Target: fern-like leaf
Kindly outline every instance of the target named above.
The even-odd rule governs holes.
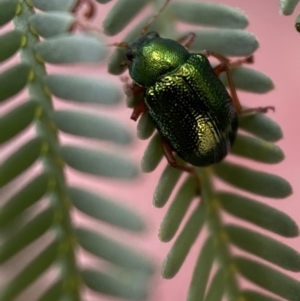
[[[174,239],[173,245],[162,265],[162,275],[165,279],[174,277],[183,264],[191,248],[205,226],[208,230],[208,236],[199,254],[186,300],[210,300],[217,301],[226,296],[230,300],[278,300],[270,296],[262,294],[258,290],[246,291],[241,288],[238,281],[241,276],[276,295],[291,300],[299,300],[300,282],[286,275],[281,271],[257,261],[248,259],[247,255],[255,256],[285,270],[300,272],[299,260],[300,254],[280,241],[269,237],[269,233],[263,234],[235,224],[225,224],[221,215],[226,212],[245,222],[251,223],[285,237],[294,237],[299,235],[298,226],[289,216],[257,201],[243,196],[243,191],[257,195],[278,199],[282,199],[292,194],[292,188],[286,180],[276,175],[250,168],[241,164],[231,163],[230,159],[210,167],[196,169],[201,179],[201,198],[197,197],[198,204],[186,220],[187,213],[195,196],[195,179],[188,176],[176,191],[177,182],[183,174],[167,165],[160,178],[154,194],[153,202],[156,207],[163,207],[176,189],[159,231],[160,241],[167,242]],[[247,17],[239,10],[227,6],[210,3],[173,1],[149,28],[157,31],[164,37],[173,38],[184,35],[175,30],[178,21],[203,26],[201,30],[193,28],[196,38],[191,48],[192,52],[208,49],[229,56],[249,56],[259,47],[258,42],[254,35],[244,30],[248,23]],[[248,134],[239,133],[229,158],[237,156],[267,164],[280,163],[284,158],[284,152],[274,143],[282,138],[280,126],[262,113],[239,117],[240,129]],[[158,132],[153,135],[154,127],[147,113],[141,116],[138,125],[138,136],[142,139],[151,138],[142,160],[142,170],[150,173],[164,160]],[[259,94],[265,93],[275,88],[272,80],[266,75],[250,68],[238,67],[231,70],[237,89]],[[112,11],[104,22],[104,29],[111,35],[118,33],[128,23],[127,16],[126,22],[117,18],[120,8],[130,1],[118,1]],[[120,65],[125,49],[114,49],[109,62],[109,71],[114,74],[121,74],[125,69]],[[236,189],[236,193],[219,191],[214,188],[213,181],[217,177]],[[147,23],[148,18],[131,30],[123,40],[130,43],[137,39],[143,24]],[[235,257],[230,246],[235,246],[245,251],[245,257]],[[132,19],[141,8],[145,1],[141,1],[129,11]],[[128,97],[127,103],[130,108],[141,99]],[[220,77],[224,84],[228,84],[225,77]],[[208,30],[205,26],[215,27]],[[161,5],[163,1],[154,1]],[[212,270],[217,265],[217,271]]]
[[[65,177],[65,167],[69,166],[81,172],[91,175],[130,180],[138,175],[137,167],[132,160],[114,149],[115,144],[127,145],[133,140],[130,133],[121,123],[110,118],[83,111],[77,104],[113,106],[121,102],[121,94],[117,85],[106,79],[66,74],[47,74],[45,62],[57,65],[96,63],[104,59],[107,51],[104,39],[89,33],[70,33],[78,19],[74,12],[79,3],[75,0],[47,1],[43,0],[24,1],[18,0],[0,0],[0,27],[13,20],[15,29],[0,35],[0,62],[8,63],[0,75],[0,102],[14,106],[0,118],[0,146],[12,150],[2,159],[0,173],[0,194],[8,190],[8,198],[1,200],[0,223],[0,262],[1,270],[9,270],[12,263],[28,258],[21,267],[10,273],[14,276],[1,282],[0,301],[9,301],[21,296],[25,299],[32,298],[24,295],[24,291],[47,273],[57,271],[56,281],[44,282],[36,295],[39,300],[81,300],[85,297],[82,291],[90,288],[96,292],[136,300],[146,299],[148,281],[154,270],[152,263],[146,255],[141,255],[136,248],[120,242],[110,234],[101,234],[101,227],[105,223],[110,226],[116,227],[138,234],[145,229],[145,223],[136,213],[111,197],[105,197],[88,189],[69,185]],[[110,141],[110,151],[101,151],[88,145],[77,147],[71,143],[67,145],[62,144],[58,136],[67,133],[79,139],[83,138],[90,141]],[[105,268],[96,265],[92,268],[78,265],[77,251],[78,247],[98,259],[107,261],[111,264]],[[100,231],[94,231],[86,227],[75,225],[71,209],[76,209],[81,213],[94,219],[99,225]],[[54,110],[52,96],[73,102],[73,110]],[[13,98],[25,89],[28,93],[28,99],[20,103]],[[8,60],[16,53],[20,53],[20,62],[12,66]],[[22,133],[31,126],[37,132],[29,139]],[[32,243],[37,247],[36,255],[30,256]],[[31,172],[36,165],[41,165],[41,170],[38,174]],[[22,139],[22,143],[16,150],[12,145]],[[22,183],[22,176],[26,173],[27,183]],[[43,12],[37,13],[36,8]]]

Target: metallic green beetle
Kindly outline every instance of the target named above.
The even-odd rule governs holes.
[[[133,60],[129,67],[129,74],[136,84],[145,88],[145,102],[150,116],[162,137],[183,160],[195,166],[207,166],[220,161],[225,157],[235,139],[238,123],[236,110],[226,89],[214,72],[207,58],[202,54],[192,54],[181,44],[173,40],[160,38],[156,32],[150,32],[128,47],[125,58]]]
[[[144,93],[144,101],[139,102],[135,108],[131,117],[135,121],[144,111],[148,112],[162,138],[162,144],[165,155],[170,165],[189,172],[193,172],[193,168],[189,166],[179,166],[176,161],[173,152],[177,153],[183,160],[195,166],[208,166],[222,160],[228,153],[235,140],[238,124],[238,113],[265,112],[274,107],[255,108],[243,110],[239,102],[231,76],[229,67],[252,62],[252,57],[232,62],[221,55],[207,51],[199,53],[190,53],[188,49],[196,36],[192,32],[177,41],[160,37],[158,33],[153,31],[146,33],[149,23],[142,31],[142,36],[135,42],[129,45],[125,42],[113,44],[127,49],[125,56],[127,61],[130,77],[134,80],[131,85],[127,84],[127,93],[132,94]],[[225,87],[218,77],[220,72],[227,72],[231,97]],[[214,68],[210,64],[207,58],[210,54],[220,60],[221,64]]]

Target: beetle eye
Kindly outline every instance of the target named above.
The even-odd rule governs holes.
[[[158,33],[154,31],[151,31],[147,33],[147,36],[155,38],[153,37],[160,37]]]
[[[125,53],[125,56],[128,61],[132,61],[134,57],[134,54],[131,48],[128,48]]]

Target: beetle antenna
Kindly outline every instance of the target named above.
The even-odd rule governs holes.
[[[142,29],[141,31],[141,35],[145,35],[148,31],[149,28],[152,23],[162,12],[166,7],[171,0],[166,0],[164,4],[161,8],[149,21]]]
[[[125,49],[129,48],[129,44],[126,42],[117,42],[115,43],[106,45],[109,46],[113,46],[121,48],[127,48]]]

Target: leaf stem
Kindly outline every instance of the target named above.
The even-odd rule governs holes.
[[[35,47],[39,41],[39,38],[31,27],[29,22],[30,18],[35,12],[29,1],[22,1],[20,4],[21,8],[18,14],[14,19],[15,28],[21,30],[26,36],[26,40],[20,54],[21,62],[29,65],[32,71],[28,81],[28,89],[30,101],[34,101],[39,104],[39,108],[36,112],[35,116],[36,120],[35,124],[38,136],[42,138],[44,142],[40,151],[40,158],[43,162],[44,170],[52,175],[52,179],[49,183],[49,191],[48,195],[52,206],[54,206],[55,210],[54,218],[52,228],[56,230],[56,238],[59,242],[57,261],[61,270],[62,287],[65,291],[64,297],[74,300],[80,300],[80,276],[76,261],[75,250],[77,245],[70,215],[70,202],[66,190],[66,185],[63,167],[63,162],[58,153],[59,148],[57,131],[56,127],[51,121],[48,115],[53,111],[53,107],[50,93],[44,83],[43,78],[46,74],[45,64],[41,60],[35,50]]]
[[[203,168],[200,172],[202,192],[202,202],[205,202],[205,206],[207,211],[207,221],[208,227],[215,244],[217,257],[220,267],[223,268],[226,274],[226,281],[227,295],[229,300],[239,300],[240,294],[241,294],[237,277],[237,269],[234,264],[233,257],[231,253],[227,235],[224,231],[224,225],[222,221],[220,210],[220,205],[218,201],[215,196],[215,192],[212,181],[212,173],[210,168]]]

